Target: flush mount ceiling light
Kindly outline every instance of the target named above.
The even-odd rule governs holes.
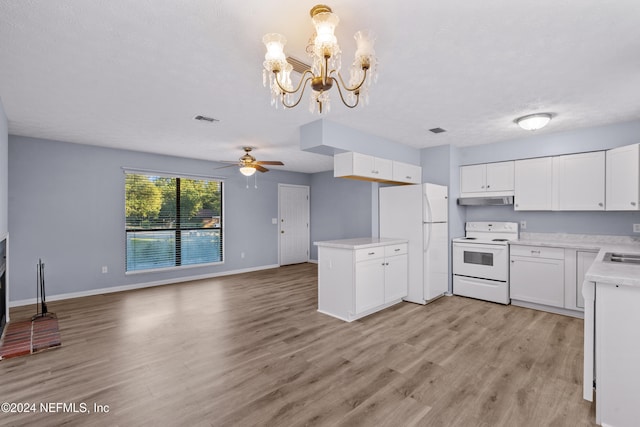
[[[549,113],[538,113],[529,115],[517,118],[515,121],[522,129],[534,131],[542,128],[546,126],[550,121],[553,116]]]
[[[372,81],[376,79],[376,60],[374,48],[374,36],[369,31],[358,31],[354,36],[357,46],[354,61],[350,69],[348,85],[343,79],[340,73],[341,63],[341,51],[334,33],[335,28],[340,20],[327,5],[316,5],[309,11],[316,30],[307,47],[307,52],[313,61],[311,68],[304,71],[296,88],[291,81],[292,66],[288,61],[284,53],[285,37],[276,33],[268,33],[262,38],[266,48],[263,75],[263,83],[266,87],[268,79],[271,95],[271,104],[276,107],[280,104],[287,108],[293,108],[300,103],[308,82],[312,89],[310,105],[310,111],[314,112],[317,104],[319,113],[330,110],[330,100],[328,91],[335,85],[342,101],[347,107],[352,108],[358,106],[361,95],[368,104],[368,87]]]

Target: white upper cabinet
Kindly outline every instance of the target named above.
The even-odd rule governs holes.
[[[626,210],[640,210],[640,144],[629,145],[606,151],[606,210],[617,210],[621,211]]]
[[[347,152],[334,155],[334,177],[348,178],[389,183],[398,183],[405,184],[420,183],[422,172],[420,166],[408,164],[354,152]]]
[[[574,211],[585,210],[596,211],[605,209],[605,151],[576,154],[554,157],[554,187],[553,202],[554,210],[569,210]]]
[[[486,164],[480,164],[478,165],[464,166],[460,167],[460,174],[461,192],[462,194],[469,193],[482,193],[486,192]]]
[[[553,178],[553,157],[545,157],[523,160],[519,160],[515,161],[514,174],[515,193],[514,210],[552,210]]]
[[[501,195],[512,195],[514,188],[514,161],[503,162],[473,165],[460,167],[461,196],[478,196]]]
[[[422,170],[420,166],[405,163],[396,161],[393,161],[392,167],[393,169],[392,176],[393,174],[393,181],[400,182],[412,183],[417,184],[421,183],[422,174]]]

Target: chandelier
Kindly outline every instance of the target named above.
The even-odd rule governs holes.
[[[279,104],[287,108],[296,107],[300,102],[309,81],[312,90],[309,108],[312,113],[317,106],[319,114],[330,110],[329,90],[335,85],[342,101],[348,108],[354,108],[359,104],[361,96],[368,104],[368,88],[373,80],[377,79],[374,45],[374,36],[369,31],[358,31],[354,36],[357,47],[354,60],[349,71],[349,80],[346,84],[340,73],[341,65],[341,51],[334,33],[335,28],[339,22],[339,17],[332,12],[331,8],[325,5],[315,5],[310,12],[316,33],[310,39],[307,51],[312,60],[310,68],[303,71],[299,82],[294,89],[290,75],[293,69],[284,52],[286,37],[276,33],[268,33],[262,38],[266,48],[263,75],[263,83],[266,87],[268,79],[271,95],[271,104],[277,108]]]

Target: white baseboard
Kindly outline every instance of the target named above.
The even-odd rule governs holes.
[[[77,292],[53,295],[47,295],[46,300],[48,302],[90,296],[140,289],[144,288],[178,283],[238,274],[276,268],[280,265],[274,264],[243,269],[233,270],[216,273],[169,279],[157,281],[110,287]],[[31,299],[18,300],[9,302],[9,307],[17,307],[27,305],[38,304],[37,298],[29,298]]]
[[[309,263],[318,264],[318,260],[310,259],[308,261]]]

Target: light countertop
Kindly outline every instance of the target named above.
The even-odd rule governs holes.
[[[604,245],[640,245],[640,238],[628,236],[596,235],[573,234],[563,233],[534,233],[520,232],[520,239],[508,242],[513,245],[539,246],[546,247],[555,247],[571,249],[581,249],[599,251]]]
[[[336,240],[314,242],[314,245],[321,247],[326,247],[346,249],[358,249],[397,244],[408,243],[408,240],[404,239],[385,238],[373,237],[363,237],[361,238],[356,238]]]
[[[617,245],[607,245],[602,247],[595,260],[585,275],[585,280],[593,282],[610,284],[628,286],[640,287],[640,264],[625,264],[603,261],[605,254],[609,252],[640,255],[640,245],[626,245],[621,244]]]

